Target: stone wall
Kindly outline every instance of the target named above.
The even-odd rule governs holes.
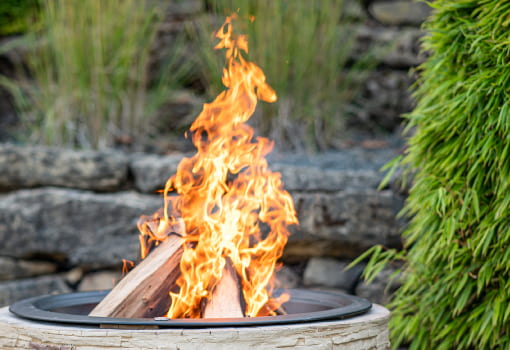
[[[162,205],[162,198],[156,192],[174,172],[183,154],[160,156],[152,154],[130,154],[111,151],[98,152],[65,150],[41,147],[23,147],[0,143],[0,265],[0,305],[5,305],[26,297],[47,293],[109,288],[119,279],[122,259],[138,260],[138,243],[136,222],[141,215],[151,214]],[[301,224],[292,234],[283,257],[284,267],[278,272],[279,284],[285,287],[305,286],[340,289],[382,302],[385,279],[374,288],[366,286],[359,280],[360,266],[344,272],[345,265],[373,244],[397,247],[401,244],[399,234],[403,223],[395,218],[403,203],[403,195],[389,187],[378,191],[377,187],[383,175],[378,169],[398,153],[394,148],[375,149],[353,148],[340,152],[306,156],[291,154],[271,154],[270,169],[281,172],[286,189],[292,194]]]
[[[340,22],[354,38],[354,47],[351,54],[351,61],[355,62],[368,55],[374,59],[367,77],[362,79],[361,91],[350,108],[352,117],[348,124],[354,129],[375,134],[398,131],[401,121],[401,115],[410,111],[414,105],[409,90],[415,79],[412,69],[424,61],[425,56],[420,53],[420,39],[423,34],[420,26],[430,13],[430,8],[427,4],[413,0],[345,0],[344,18]],[[169,50],[183,28],[183,24],[208,15],[206,1],[200,0],[180,1],[180,5],[172,4],[166,7],[166,20],[159,34],[154,49],[153,76],[158,77],[159,73],[157,68],[167,55]],[[189,80],[200,86],[200,77],[192,75]],[[189,60],[193,61],[194,48],[190,47],[185,51],[189,53]],[[186,116],[179,116],[182,121]]]
[[[398,131],[401,124],[401,115],[410,111],[414,103],[410,93],[410,88],[416,79],[413,69],[424,61],[425,57],[420,51],[420,39],[424,34],[420,27],[431,11],[427,4],[413,0],[344,0],[347,5],[348,13],[353,12],[352,19],[348,25],[352,28],[356,43],[353,52],[353,61],[357,59],[368,52],[375,60],[377,64],[374,70],[363,83],[361,94],[357,98],[354,104],[357,108],[354,119],[350,122],[353,126],[376,133],[383,131],[389,132]]]

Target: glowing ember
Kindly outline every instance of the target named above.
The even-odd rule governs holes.
[[[282,254],[289,233],[286,226],[298,223],[291,197],[284,189],[280,174],[271,172],[264,157],[269,153],[273,145],[268,139],[260,137],[254,138],[254,130],[245,123],[254,112],[258,99],[268,102],[276,101],[276,93],[265,81],[265,75],[259,67],[242,56],[249,51],[246,36],[233,34],[232,17],[228,17],[216,35],[220,41],[214,49],[226,49],[227,65],[223,72],[222,82],[227,88],[212,103],[206,104],[190,129],[197,152],[192,158],[185,158],[180,162],[176,174],[168,180],[164,190],[165,207],[151,217],[142,217],[139,223],[142,258],[146,256],[150,247],[165,239],[169,231],[182,232],[185,241],[184,252],[180,263],[181,275],[177,282],[180,288],[179,293],[170,293],[172,303],[167,316],[173,318],[201,318],[201,304],[212,297],[212,292],[222,276],[228,258],[239,277],[246,306],[244,312],[247,317],[272,315],[285,298],[271,298],[273,275],[278,259]],[[177,196],[170,197],[168,193],[176,191]]]

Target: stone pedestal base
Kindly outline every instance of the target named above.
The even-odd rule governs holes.
[[[386,350],[390,348],[388,332],[389,311],[380,305],[373,305],[372,309],[364,315],[342,320],[285,325],[255,327],[191,329],[106,329],[91,327],[34,322],[19,318],[10,313],[7,308],[0,309],[0,349],[7,350],[21,349],[40,350],[89,350],[96,349],[119,350],[231,350],[299,349],[306,350],[330,350],[334,349],[351,350]]]

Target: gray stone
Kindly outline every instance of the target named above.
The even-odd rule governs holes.
[[[42,188],[33,190],[23,190],[0,196],[0,239],[3,243],[0,247],[0,255],[19,257],[37,256],[41,254],[61,256],[68,259],[74,265],[85,265],[93,267],[114,266],[120,265],[122,258],[134,260],[137,256],[138,243],[136,223],[141,214],[153,214],[163,203],[158,196],[143,195],[131,192],[121,192],[113,194],[98,194],[76,190],[52,188]]]
[[[396,156],[396,149],[385,147],[387,148],[372,149],[368,149],[360,147],[354,147],[331,152],[323,152],[311,155],[296,153],[284,153],[274,152],[269,154],[267,158],[271,167],[278,165],[287,165],[309,167],[317,168],[326,170],[330,169],[335,170],[377,170],[389,160]]]
[[[311,156],[281,153],[274,153],[268,157],[270,170],[281,173],[285,189],[292,191],[320,191],[329,192],[354,188],[376,188],[384,175],[378,171],[383,165],[397,155],[394,149],[369,150],[360,148],[354,148],[340,152],[334,152]],[[130,165],[137,189],[142,192],[152,192],[163,188],[168,178],[174,174],[181,159],[191,155],[178,154],[163,156],[139,154],[132,157]]]
[[[285,190],[289,191],[310,192],[332,192],[356,188],[377,188],[384,175],[378,171],[382,166],[396,155],[395,151],[391,149],[371,150],[359,148],[354,148],[337,152],[325,153],[311,157],[303,155],[281,154],[276,153],[270,156],[270,170],[281,172]]]
[[[366,20],[368,16],[367,15],[363,8],[362,9],[361,2],[358,0],[344,0],[344,4],[342,16],[343,20],[360,22]]]
[[[191,16],[199,13],[203,11],[204,7],[204,2],[201,0],[175,0],[171,1],[163,0],[149,0],[149,5],[156,7],[159,11],[164,11],[165,17],[165,21],[173,21],[173,20]]]
[[[365,281],[361,281],[355,289],[355,295],[365,298],[374,303],[384,305],[388,303],[391,296],[400,285],[399,275],[393,276],[397,270],[397,267],[393,266],[387,266],[378,274],[370,284]]]
[[[178,165],[183,156],[182,154],[163,156],[140,154],[132,157],[130,167],[135,181],[135,185],[138,190],[142,192],[149,193],[161,189],[163,189],[166,182],[177,170]]]
[[[414,77],[407,72],[387,69],[380,69],[369,74],[369,76],[361,82],[361,88],[359,93],[355,98],[350,111],[351,118],[348,125],[375,131],[382,130],[393,131],[402,125],[402,114],[410,112],[414,106],[414,101],[411,96],[410,89],[415,80]]]
[[[295,229],[290,237],[284,253],[285,262],[300,261],[308,257],[327,256],[345,258],[354,258],[370,247],[376,244],[382,244],[388,247],[401,247],[400,233],[404,223],[395,217],[403,205],[403,197],[389,190],[378,191],[371,189],[341,191],[333,194],[319,193],[292,193],[300,222],[299,229]]]
[[[123,259],[135,261],[139,258],[139,249],[138,231],[135,226],[131,226],[128,230],[120,230],[108,233],[108,236],[103,239],[98,238],[95,244],[90,243],[81,247],[75,249],[70,255],[69,260],[73,266],[82,265],[88,268],[105,268],[116,267],[121,268]],[[136,224],[133,221],[131,225]]]
[[[370,13],[376,20],[385,25],[410,25],[419,26],[426,20],[430,13],[431,8],[427,3],[410,0],[395,0],[393,1],[379,1],[373,2],[369,5],[368,9]]]
[[[83,277],[85,273],[84,269],[80,267],[76,267],[64,273],[63,276],[65,280],[69,285],[73,285],[74,286],[78,284],[81,280]]]
[[[41,275],[54,273],[57,269],[57,265],[53,263],[45,261],[32,261],[19,259],[15,259],[10,257],[0,256],[0,281],[5,280],[9,280],[18,279]]]
[[[29,146],[21,147],[3,143],[0,147],[0,188],[9,190],[41,186],[57,186],[100,191],[111,191],[124,186],[127,179],[128,169],[128,158],[120,153],[114,152],[73,151],[39,146]]]
[[[4,282],[0,282],[0,306],[6,306],[20,300],[40,295],[71,292],[71,289],[66,284],[61,276],[57,275],[48,276]]]
[[[103,271],[93,272],[88,274],[83,278],[78,287],[78,291],[86,291],[105,290],[113,288],[117,282],[121,279],[122,275],[120,270],[115,271]]]
[[[282,268],[276,271],[275,276],[276,278],[275,287],[287,289],[288,288],[294,288],[298,287],[301,283],[301,279],[299,275],[292,269],[287,266],[283,266]]]
[[[277,164],[271,167],[271,170],[280,172],[287,191],[312,191],[331,192],[356,187],[376,188],[382,179],[381,174],[374,169],[350,169],[346,170],[334,169],[322,169],[314,167],[286,165]]]
[[[375,56],[375,60],[393,68],[405,68],[414,67],[420,64],[424,61],[426,56],[420,52],[420,40],[424,33],[423,31],[417,28],[398,28],[379,26],[351,25],[349,30],[353,32],[355,37],[355,46],[353,52],[353,59],[357,60],[365,56],[370,53]]]
[[[187,17],[199,14],[204,10],[204,6],[205,2],[201,0],[180,0],[174,1],[166,2],[167,6],[167,15],[174,17],[182,18],[183,17]]]
[[[168,99],[159,110],[155,119],[155,124],[160,133],[175,132],[177,130],[187,130],[199,113],[202,108],[204,101],[191,91],[187,90],[180,90],[178,91],[174,91]],[[178,136],[182,138],[182,134]]]
[[[311,258],[306,267],[303,278],[303,283],[307,286],[315,286],[338,288],[349,292],[353,291],[356,284],[361,273],[362,267],[360,265],[347,270],[348,262],[338,260],[330,258]]]

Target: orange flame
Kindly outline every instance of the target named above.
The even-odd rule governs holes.
[[[287,225],[298,223],[291,196],[284,190],[280,174],[271,172],[264,157],[271,151],[274,143],[263,137],[254,138],[254,130],[245,123],[254,112],[258,99],[268,102],[277,101],[276,93],[265,81],[265,75],[259,67],[242,56],[249,51],[246,35],[233,35],[232,17],[228,17],[216,35],[220,41],[214,49],[226,49],[227,64],[223,71],[223,83],[227,88],[211,103],[205,104],[202,111],[191,127],[192,140],[198,151],[192,158],[185,158],[180,162],[176,174],[168,180],[164,190],[165,206],[152,217],[142,217],[139,226],[141,231],[142,257],[146,255],[150,247],[165,239],[170,227],[178,224],[178,218],[182,218],[186,231],[184,250],[180,265],[182,274],[178,281],[180,293],[170,293],[172,303],[167,316],[173,318],[201,318],[201,303],[212,296],[212,291],[221,277],[228,257],[241,280],[243,295],[246,303],[245,316],[272,315],[284,300],[271,298],[274,269],[287,241],[288,234]],[[177,196],[169,197],[169,191],[177,191]],[[154,222],[152,230],[147,227],[147,221]]]
[[[134,262],[126,259],[122,259],[123,266],[122,267],[122,271],[121,269],[122,276],[126,275],[133,267],[134,269],[135,264]]]

